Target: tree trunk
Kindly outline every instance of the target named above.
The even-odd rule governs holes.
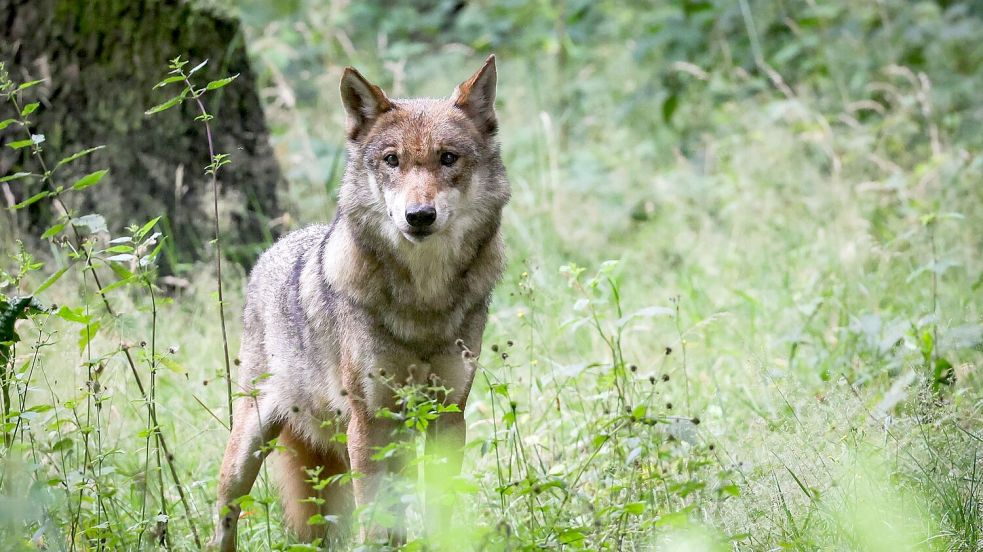
[[[269,134],[238,22],[187,2],[152,0],[102,0],[84,3],[73,0],[0,0],[0,57],[16,83],[43,78],[45,82],[27,91],[29,100],[42,102],[33,116],[37,132],[45,135],[45,158],[50,163],[82,149],[103,144],[108,147],[59,170],[56,182],[67,186],[83,174],[104,168],[111,169],[103,182],[82,192],[68,192],[62,197],[77,214],[95,212],[106,216],[111,232],[161,215],[171,246],[162,262],[166,271],[180,271],[181,265],[204,255],[211,238],[211,189],[203,168],[210,162],[203,124],[195,121],[197,107],[190,102],[149,117],[143,112],[174,95],[176,84],[159,91],[152,88],[166,74],[168,60],[178,56],[190,61],[189,68],[208,58],[208,64],[194,76],[198,85],[238,73],[236,81],[205,96],[206,107],[212,113],[216,152],[230,154],[232,163],[219,171],[224,249],[229,257],[248,266],[271,237],[269,219],[279,215],[276,191],[283,180],[269,143]],[[15,152],[5,147],[0,154],[0,171],[40,170],[26,149]],[[50,222],[51,215],[36,209],[17,222],[36,232]],[[10,186],[18,200],[38,191],[23,179]],[[0,142],[12,140],[11,131],[24,132],[15,125],[0,133]]]

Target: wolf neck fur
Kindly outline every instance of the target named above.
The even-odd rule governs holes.
[[[324,254],[324,274],[328,284],[338,291],[347,292],[358,298],[368,298],[384,290],[365,288],[370,282],[383,283],[392,290],[412,290],[413,297],[401,297],[396,299],[426,310],[439,310],[452,307],[455,299],[449,295],[456,281],[466,276],[467,269],[497,234],[498,225],[494,224],[475,240],[467,239],[464,233],[468,229],[458,229],[428,238],[420,243],[412,243],[401,236],[396,228],[370,209],[341,209],[338,214]],[[378,274],[379,278],[365,278],[366,274]]]

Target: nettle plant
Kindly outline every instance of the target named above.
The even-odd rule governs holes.
[[[4,462],[11,467],[20,459],[28,477],[6,477],[0,484],[7,495],[29,494],[35,506],[22,518],[24,533],[37,544],[50,539],[97,547],[128,546],[129,533],[110,530],[122,520],[138,528],[141,535],[151,526],[162,542],[167,538],[168,509],[163,457],[187,511],[188,504],[156,416],[155,398],[157,369],[169,361],[169,354],[156,348],[156,261],[165,239],[154,230],[159,218],[126,229],[124,235],[110,236],[104,217],[96,213],[77,214],[65,200],[66,196],[101,183],[109,170],[97,170],[69,183],[61,178],[65,167],[103,147],[92,147],[51,162],[42,133],[35,128],[31,117],[41,104],[24,99],[41,80],[15,84],[0,65],[0,93],[14,117],[1,120],[0,128],[19,128],[24,138],[6,143],[6,148],[29,151],[25,169],[1,178],[2,182],[22,187],[28,198],[9,208],[16,212],[41,201],[50,201],[57,216],[39,238],[51,244],[58,267],[29,293],[23,294],[30,272],[45,271],[45,264],[36,260],[21,243],[13,260],[17,270],[0,274],[0,302],[3,312],[2,341]],[[101,375],[122,363],[129,368],[147,413],[146,447],[148,456],[142,475],[145,484],[138,498],[124,490],[131,484],[117,473],[111,458],[116,452],[104,440],[106,417],[101,408],[109,397],[100,382]],[[153,323],[150,337],[135,343],[122,339],[110,346],[94,341],[101,329],[119,327],[119,313],[113,306],[110,293],[121,288],[145,290],[151,297]],[[46,396],[39,392],[38,372],[44,372],[41,349],[53,346],[67,328],[77,328],[77,346],[85,384],[60,398],[45,375]],[[73,269],[82,280],[78,304],[53,305],[45,302],[42,293]],[[18,331],[29,331],[36,337],[24,346]],[[155,477],[159,483],[159,495],[152,497],[149,484]],[[147,516],[150,501],[156,502],[156,516]],[[155,468],[149,461],[150,450],[155,450]],[[28,319],[30,330],[15,322]],[[18,541],[18,535],[8,535],[6,541]]]
[[[46,150],[44,134],[31,119],[42,103],[27,99],[41,80],[15,84],[0,63],[0,93],[8,118],[0,110],[0,130],[22,135],[3,146],[25,154],[22,169],[0,178],[0,184],[20,188],[22,201],[8,208],[15,213],[40,202],[49,202],[55,216],[38,240],[49,243],[56,268],[50,269],[18,240],[10,271],[0,269],[0,398],[2,404],[0,461],[7,467],[0,476],[0,490],[6,496],[28,496],[20,517],[0,528],[1,542],[37,547],[50,540],[71,548],[136,549],[147,539],[169,547],[176,502],[184,514],[178,533],[191,535],[197,547],[201,545],[187,490],[179,475],[176,453],[163,434],[157,410],[158,371],[163,367],[180,371],[173,347],[162,351],[157,342],[158,307],[169,302],[156,285],[158,258],[166,239],[157,229],[160,217],[126,228],[122,234],[111,234],[105,219],[97,213],[78,213],[68,196],[104,182],[108,169],[97,170],[72,181],[66,180],[67,169],[76,161],[104,148],[97,145],[57,159]],[[114,448],[121,440],[106,438],[108,415],[102,408],[112,397],[100,382],[103,375],[121,367],[129,372],[146,416],[146,427],[135,436],[144,450],[142,466],[125,465],[114,461],[123,451]],[[235,76],[194,87],[190,78],[204,63],[187,72],[180,58],[171,61],[171,75],[158,84],[158,88],[180,81],[186,86],[178,96],[147,111],[148,115],[168,109],[186,99],[195,99],[208,135],[210,160],[204,171],[211,176],[217,204],[217,173],[230,162],[228,156],[214,153],[209,116],[201,99],[204,93],[229,84]],[[77,333],[78,362],[85,383],[67,394],[54,388],[46,373],[44,349],[56,346],[61,336]],[[45,291],[73,271],[79,282],[78,302],[55,305],[45,299]],[[132,316],[149,318],[150,335],[140,337],[122,334]],[[114,300],[126,289],[137,306],[135,315],[122,315]],[[215,218],[217,262],[221,271]],[[226,372],[230,362],[226,343]],[[219,304],[222,292],[219,272]],[[224,311],[221,320],[225,338]]]
[[[492,534],[483,538],[507,546],[566,547],[602,550],[649,542],[662,532],[685,526],[702,508],[740,495],[734,468],[719,460],[713,440],[699,430],[700,418],[687,414],[689,398],[675,405],[670,398],[687,387],[685,347],[687,332],[680,320],[679,298],[673,298],[670,307],[653,306],[626,313],[617,276],[619,263],[608,260],[593,274],[575,264],[561,267],[573,297],[563,296],[562,303],[572,305],[572,315],[564,325],[573,340],[599,339],[608,358],[590,358],[574,365],[560,366],[536,336],[542,335],[539,293],[526,271],[517,285],[526,308],[517,312],[522,324],[528,327],[528,343],[518,336],[490,346],[493,357],[478,373],[488,389],[491,429],[481,446],[480,456],[493,455],[495,482],[487,499],[500,518]],[[673,318],[678,335],[655,358],[632,360],[624,344],[638,322],[654,318]],[[554,363],[550,382],[535,375],[539,364]],[[528,366],[529,389],[538,388],[542,394],[526,396],[520,383]]]
[[[222,88],[235,80],[238,74],[209,82],[203,86],[197,87],[193,80],[194,75],[208,64],[207,59],[187,70],[184,68],[190,63],[179,56],[169,62],[169,71],[167,76],[155,85],[154,89],[177,86],[181,91],[166,101],[146,111],[146,115],[152,115],[165,111],[190,100],[195,103],[198,113],[195,120],[203,124],[206,135],[210,162],[205,168],[205,173],[210,176],[213,204],[213,229],[215,250],[216,284],[220,322],[222,334],[228,411],[228,427],[232,427],[232,408],[233,396],[230,357],[225,316],[222,274],[222,254],[218,205],[219,187],[218,176],[220,169],[231,163],[230,155],[216,152],[211,125],[214,116],[207,110],[203,100],[206,93]]]

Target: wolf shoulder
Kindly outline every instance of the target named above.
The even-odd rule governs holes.
[[[331,231],[332,225],[314,224],[291,232],[281,238],[262,254],[250,272],[245,295],[245,309],[244,314],[247,324],[251,315],[259,315],[270,306],[282,303],[284,295],[291,285],[299,265],[305,264],[309,253],[316,250],[325,242]]]

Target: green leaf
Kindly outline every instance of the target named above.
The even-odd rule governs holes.
[[[564,545],[575,546],[582,546],[586,537],[581,531],[573,529],[567,529],[560,533],[558,537],[560,543]]]
[[[153,89],[157,89],[165,86],[172,83],[184,81],[184,77],[177,75],[174,76],[168,77],[154,85]]]
[[[70,265],[65,267],[64,267],[54,273],[50,276],[35,290],[34,295],[38,295],[39,294],[47,289],[60,279],[65,272],[72,266]]]
[[[78,343],[80,351],[84,351],[91,341],[97,334],[101,326],[100,322],[96,321],[85,325],[79,332],[80,336]]]
[[[18,337],[15,331],[15,324],[17,320],[24,319],[33,312],[40,312],[45,308],[32,296],[10,298],[10,303],[4,299],[0,299],[0,342],[9,342],[18,341]]]
[[[951,364],[946,358],[938,358],[935,363],[933,373],[933,380],[935,385],[950,385],[955,382],[955,375]]]
[[[40,106],[40,102],[33,102],[24,106],[21,112],[21,117],[26,117],[36,111],[36,109]]]
[[[166,237],[162,237],[154,249],[148,254],[144,256],[140,259],[139,264],[141,267],[145,267],[149,265],[154,262],[156,258],[163,246],[166,240]]]
[[[173,107],[181,102],[185,98],[184,94],[180,94],[163,103],[153,107],[145,112],[145,115],[152,115],[164,111]]]
[[[51,227],[42,234],[41,239],[49,239],[57,235],[62,232],[65,227],[65,223],[58,223]]]
[[[159,221],[163,217],[159,216],[144,224],[134,235],[137,240],[141,240]]]
[[[646,504],[643,502],[635,502],[627,504],[622,508],[624,512],[630,515],[640,515],[644,512],[646,508]]]
[[[105,147],[104,145],[98,146],[86,149],[71,155],[61,160],[57,163],[56,168],[73,161],[84,156],[88,155]]]
[[[132,261],[136,258],[133,254],[129,253],[123,253],[121,254],[113,255],[105,259],[106,262],[116,262],[123,263]]]
[[[132,272],[122,265],[118,263],[111,263],[109,266],[117,277],[117,278],[122,279],[128,279],[134,277],[134,273]]]
[[[0,130],[3,130],[12,124],[15,123],[20,122],[15,119],[7,119],[0,121]]]
[[[16,90],[19,91],[25,90],[38,84],[44,82],[42,78],[39,80],[30,81],[20,84]]]
[[[206,86],[204,90],[213,90],[224,87],[230,83],[238,77],[238,74],[229,77],[209,82]]]
[[[32,176],[40,176],[30,172],[18,172],[1,178],[0,179],[0,183],[7,182]]]
[[[107,168],[102,170],[96,171],[84,176],[75,182],[71,187],[75,190],[82,190],[92,186],[98,183],[109,171]]]
[[[78,323],[85,324],[89,321],[91,317],[85,314],[84,310],[80,306],[77,310],[63,305],[58,310],[55,315],[64,320]]]
[[[158,359],[161,364],[169,370],[179,375],[187,375],[187,370],[178,362],[169,356],[165,356],[161,355]]]
[[[208,59],[206,59],[191,69],[187,74],[189,77],[205,66],[208,62]]]
[[[137,280],[137,276],[131,273],[131,275],[123,278],[109,285],[102,288],[99,292],[101,295],[105,295],[114,290],[128,285]],[[118,264],[113,264],[110,266],[114,267],[119,266]]]
[[[11,210],[18,210],[24,208],[33,204],[50,195],[49,191],[43,191],[11,207]]]
[[[31,146],[34,144],[34,140],[30,139],[22,140],[7,143],[7,146],[12,149],[16,150]]]

